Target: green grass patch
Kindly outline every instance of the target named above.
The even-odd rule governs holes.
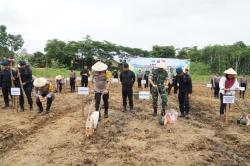
[[[69,77],[70,70],[65,69],[45,68],[32,68],[33,75],[37,77],[41,77],[52,78],[57,76],[58,75],[62,75],[64,77]],[[80,75],[80,71],[76,71],[78,78]]]

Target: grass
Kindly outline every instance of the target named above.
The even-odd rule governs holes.
[[[58,75],[62,75],[64,77],[69,77],[69,73],[70,71],[66,69],[62,69],[46,68],[32,68],[33,75],[37,77],[41,77],[52,78],[57,76]],[[78,77],[79,75],[80,77],[80,71],[76,71]]]

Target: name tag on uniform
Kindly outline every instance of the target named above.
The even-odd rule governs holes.
[[[16,96],[20,96],[20,88],[11,88],[11,95]]]
[[[212,84],[207,84],[206,87],[208,88],[212,88]]]
[[[116,78],[113,78],[112,81],[113,84],[116,84],[120,81]]]
[[[148,91],[139,91],[139,99],[142,100],[149,100],[150,96],[150,92]]]
[[[87,87],[78,87],[78,94],[81,95],[89,95],[89,88]]]
[[[235,102],[235,96],[223,96],[223,103],[226,104],[234,104]]]
[[[141,80],[141,84],[144,84],[142,85],[146,84],[146,80]]]

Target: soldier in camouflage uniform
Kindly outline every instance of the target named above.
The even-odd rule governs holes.
[[[154,108],[153,116],[157,116],[157,109],[158,95],[160,94],[162,101],[162,108],[161,115],[164,116],[165,114],[165,110],[167,106],[167,101],[168,101],[166,89],[164,83],[165,80],[167,80],[168,75],[166,70],[164,70],[165,66],[165,64],[163,63],[157,63],[156,66],[157,69],[153,70],[153,72],[149,79],[149,81],[151,85],[151,92],[153,99],[153,110]]]

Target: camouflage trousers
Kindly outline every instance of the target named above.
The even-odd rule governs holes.
[[[165,110],[167,106],[168,99],[166,90],[165,86],[158,86],[158,88],[156,88],[152,87],[151,92],[153,100],[153,108],[157,108],[158,104],[158,98],[159,94],[160,94],[162,102],[162,109]]]

